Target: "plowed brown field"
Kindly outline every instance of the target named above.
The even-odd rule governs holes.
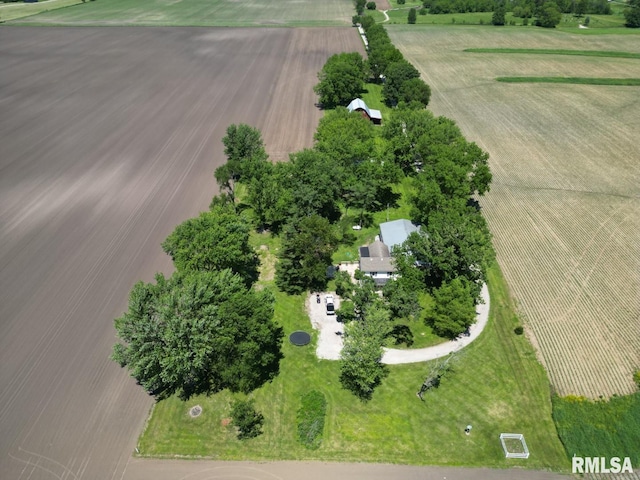
[[[633,392],[632,371],[640,366],[640,249],[640,153],[637,139],[640,89],[633,87],[533,84],[505,84],[494,81],[496,76],[559,76],[640,78],[640,60],[580,56],[464,53],[465,48],[544,48],[638,52],[638,35],[579,36],[531,28],[502,30],[495,28],[412,28],[389,27],[390,37],[422,74],[434,91],[430,107],[436,114],[454,118],[467,136],[490,153],[494,180],[490,192],[480,201],[492,231],[498,259],[556,390],[561,394],[576,394],[594,398]]]
[[[113,320],[126,308],[128,291],[137,280],[151,281],[155,271],[170,272],[171,264],[159,245],[178,223],[206,208],[216,189],[212,171],[224,161],[221,140],[229,123],[246,122],[263,130],[268,151],[283,159],[286,153],[311,145],[314,128],[321,115],[312,90],[317,73],[330,54],[363,48],[355,28],[306,29],[100,28],[12,28],[0,30],[0,242],[0,477],[10,479],[78,478],[121,479],[152,400],[109,357],[114,335]]]

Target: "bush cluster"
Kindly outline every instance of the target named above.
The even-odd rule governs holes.
[[[326,400],[324,394],[316,390],[312,390],[301,397],[301,405],[297,413],[298,435],[299,441],[306,447],[310,449],[317,449],[321,444],[324,426],[326,411]]]
[[[245,401],[236,401],[233,403],[231,412],[232,420],[231,424],[237,428],[237,437],[242,440],[256,437],[262,433],[262,427],[264,420],[263,415],[255,410],[253,400],[249,400]]]

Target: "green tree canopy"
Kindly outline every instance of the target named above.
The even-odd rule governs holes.
[[[332,55],[327,61],[318,75],[320,81],[314,88],[315,93],[319,96],[319,103],[325,108],[332,108],[339,105],[346,106],[353,99],[359,97],[364,90],[364,82],[366,78],[366,73],[365,62],[361,55],[355,51],[351,53],[343,53]]]
[[[228,268],[241,277],[247,286],[251,286],[258,278],[259,272],[259,259],[256,253],[249,244],[249,225],[241,216],[237,215],[228,207],[219,206],[210,211],[201,213],[198,217],[189,219],[178,226],[167,238],[162,245],[164,251],[171,256],[178,271],[185,272],[202,270],[209,271],[220,270]]]
[[[259,228],[264,229],[269,229],[273,231],[278,232],[282,226],[287,220],[292,203],[292,192],[286,185],[290,175],[291,167],[289,163],[280,162],[282,163],[271,164],[261,178],[254,178],[248,186],[247,195],[247,201],[253,208],[253,212]]]
[[[640,0],[628,0],[628,5],[624,12],[624,16],[626,21],[625,26],[629,28],[640,28]]]
[[[381,382],[387,372],[386,368],[381,362],[383,353],[382,344],[391,329],[391,325],[389,321],[389,312],[385,309],[378,306],[370,308],[365,319],[361,321],[354,321],[345,325],[345,335],[344,346],[341,353],[341,369],[340,380],[344,388],[350,391],[362,400],[370,400],[375,389]]]
[[[276,269],[276,284],[281,290],[290,294],[299,294],[306,290],[320,291],[326,287],[327,279],[327,269],[332,263],[332,256],[337,246],[337,239],[327,219],[317,215],[295,219],[284,227],[282,234],[282,243]]]
[[[425,283],[431,288],[437,288],[443,283],[449,282],[456,278],[463,277],[468,280],[473,290],[473,297],[478,300],[482,284],[486,277],[486,270],[495,257],[491,242],[491,236],[485,220],[479,212],[473,207],[464,207],[460,205],[455,208],[449,208],[434,212],[429,216],[427,225],[423,227],[426,235],[411,234],[407,242],[407,248],[415,255],[418,262],[426,270]]]
[[[404,102],[411,105],[414,101],[420,103],[422,107],[426,107],[429,103],[431,95],[431,88],[420,78],[412,78],[401,84],[399,91],[399,102]]]
[[[410,8],[408,13],[408,17],[407,18],[408,24],[415,24],[417,19],[417,12],[415,8]]]
[[[227,162],[215,170],[215,178],[221,190],[229,195],[232,204],[235,204],[235,184],[240,181],[248,182],[255,178],[259,178],[269,166],[268,157],[265,151],[260,131],[246,124],[232,124],[227,129],[227,134],[222,140],[225,147],[224,152],[227,157]]]
[[[340,212],[338,203],[341,191],[341,167],[334,158],[316,150],[306,149],[290,155],[290,163],[282,170],[287,170],[287,176],[283,180],[286,188],[290,191],[291,203],[289,210],[289,216],[308,216],[317,214],[331,221],[337,220],[340,216]]]
[[[338,161],[344,168],[351,168],[363,161],[371,158],[375,148],[375,128],[370,121],[364,118],[360,112],[350,112],[345,108],[339,107],[334,110],[326,113],[320,120],[314,137],[315,141],[315,149]]]
[[[476,321],[476,312],[472,289],[473,290],[466,279],[456,278],[448,282],[444,283],[438,288],[433,291],[434,304],[431,310],[427,315],[425,320],[427,324],[431,326],[436,334],[440,336],[453,339],[466,331]]]
[[[499,4],[495,9],[492,16],[492,22],[491,20],[492,25],[499,26],[505,26],[506,8],[504,4]]]
[[[411,319],[416,318],[420,315],[421,309],[418,296],[418,289],[411,288],[410,283],[403,281],[402,277],[388,281],[383,288],[383,294],[392,317],[398,319],[406,318]]]
[[[552,1],[547,1],[538,9],[536,21],[536,25],[546,28],[553,28],[560,23],[562,16],[557,4]]]
[[[403,86],[404,82],[413,78],[419,78],[420,74],[416,68],[406,60],[402,60],[390,64],[387,68],[385,74],[386,78],[383,86],[382,93],[386,104],[390,106],[395,106],[400,100],[400,93]]]
[[[127,367],[131,375],[148,391],[159,398],[165,398],[177,392],[183,400],[197,394],[209,394],[228,388],[232,391],[249,392],[277,375],[281,357],[280,347],[283,331],[272,322],[274,301],[271,292],[248,290],[240,277],[227,270],[209,272],[201,271],[184,274],[177,272],[167,280],[162,274],[156,274],[156,284],[136,283],[130,294],[128,311],[114,322],[120,342],[114,346],[112,358],[123,367]]]

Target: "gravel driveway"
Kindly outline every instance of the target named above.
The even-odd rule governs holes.
[[[477,322],[470,327],[469,335],[463,335],[454,340],[445,342],[434,346],[420,349],[409,349],[405,350],[385,348],[382,363],[389,364],[402,364],[423,362],[446,356],[465,347],[477,338],[484,329],[488,321],[490,302],[488,289],[485,283],[481,293],[484,303],[477,306]],[[316,354],[318,358],[332,360],[339,360],[343,342],[344,324],[337,322],[337,315],[326,315],[325,297],[328,293],[334,295],[336,311],[340,306],[340,298],[333,292],[320,292],[321,302],[317,303],[316,294],[314,293],[307,297],[306,306],[313,328],[319,331],[319,336]]]
[[[320,292],[321,303],[317,303],[316,292],[307,297],[306,304],[306,309],[309,315],[313,328],[319,331],[319,335],[316,354],[320,359],[338,360],[340,357],[340,352],[343,346],[342,337],[344,330],[344,324],[337,322],[337,315],[326,315],[325,297],[329,294],[333,294],[336,310],[340,308],[340,298],[333,292]]]

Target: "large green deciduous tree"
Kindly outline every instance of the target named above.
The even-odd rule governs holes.
[[[270,165],[261,178],[255,178],[249,183],[247,193],[248,201],[251,205],[259,228],[264,229],[269,229],[277,233],[285,222],[286,223],[292,203],[292,191],[286,186],[291,168],[288,163],[280,162],[273,165]]]
[[[553,28],[561,22],[562,15],[556,3],[552,1],[547,1],[540,7],[537,12],[537,16],[535,24],[542,27],[547,28]]]
[[[325,114],[320,120],[314,137],[316,150],[325,154],[337,161],[345,168],[351,168],[357,164],[370,158],[374,152],[375,144],[375,135],[374,126],[358,112],[350,112],[345,108],[340,107]]]
[[[482,284],[486,278],[486,270],[495,257],[491,241],[491,235],[483,216],[474,207],[463,207],[449,208],[435,212],[429,217],[429,222],[425,229],[427,236],[410,236],[410,240],[424,244],[413,246],[409,241],[409,248],[419,252],[424,252],[424,258],[417,258],[427,269],[426,280],[429,286],[437,288],[443,283],[449,282],[458,277],[463,277],[469,281],[474,299],[478,299]]]
[[[492,17],[492,22],[491,20],[492,25],[497,26],[505,26],[506,9],[505,5],[501,4],[495,7]]]
[[[341,352],[341,367],[340,380],[344,388],[350,391],[362,400],[370,400],[375,389],[381,382],[387,372],[385,367],[381,362],[383,353],[382,344],[391,329],[389,318],[389,312],[378,305],[369,309],[364,319],[359,321],[352,321],[345,326],[345,335],[344,346]]]
[[[306,290],[320,291],[326,287],[327,279],[327,269],[332,263],[332,256],[337,246],[337,239],[328,220],[318,215],[314,215],[296,219],[284,227],[282,234],[282,243],[276,267],[276,284],[282,291],[292,294],[299,294]]]
[[[411,8],[410,10],[409,8],[408,16],[407,18],[408,24],[415,24],[417,19],[417,11],[415,8]]]
[[[336,159],[316,150],[306,149],[290,155],[286,178],[282,179],[286,188],[290,191],[291,203],[289,210],[290,217],[299,217],[317,214],[331,221],[337,220],[340,216],[340,212],[338,202],[341,190],[341,167]]]
[[[386,78],[383,87],[382,92],[386,105],[393,106],[397,105],[400,99],[401,90],[405,81],[412,79],[421,77],[418,71],[412,64],[405,60],[401,60],[393,63],[388,66],[385,73]]]
[[[247,286],[251,286],[258,278],[259,272],[259,258],[249,243],[250,226],[242,217],[235,214],[229,207],[217,206],[211,211],[201,213],[198,217],[192,218],[180,224],[162,244],[164,251],[171,256],[178,271],[185,272],[201,270],[209,271],[220,270],[228,268],[241,277]]]
[[[430,87],[420,78],[413,78],[406,80],[400,87],[398,101],[410,104],[417,102],[423,107],[425,107],[429,104],[431,93]]]
[[[476,317],[475,304],[473,298],[472,289],[467,280],[462,278],[456,278],[448,282],[443,284],[432,292],[434,304],[431,310],[427,315],[425,320],[427,324],[431,326],[436,334],[443,337],[451,338],[455,338],[466,331],[475,321]]]
[[[249,392],[277,375],[281,357],[280,346],[283,335],[281,328],[272,323],[274,297],[267,291],[258,292],[247,289],[240,277],[227,270],[210,272],[201,271],[184,274],[177,272],[167,280],[161,273],[157,275],[155,284],[136,283],[130,294],[128,311],[114,322],[120,342],[114,346],[112,358],[130,371],[131,375],[148,391],[160,399],[178,393],[183,400],[198,394],[209,394],[227,388],[232,391]]]
[[[215,170],[215,177],[220,189],[229,195],[232,203],[235,204],[235,186],[237,182],[242,181],[248,182],[255,178],[260,178],[268,167],[267,157],[260,131],[246,124],[232,124],[227,129],[227,134],[222,140],[225,147],[224,151],[227,158],[227,162]]]
[[[640,28],[640,0],[629,0],[627,8],[624,11],[625,21],[625,26],[629,28]]]
[[[356,52],[350,53],[343,53],[332,55],[327,61],[318,75],[319,83],[315,85],[314,90],[319,97],[319,102],[323,108],[332,108],[339,105],[346,106],[352,100],[360,96],[364,89],[364,82],[366,78],[366,70],[364,60],[360,54]]]

